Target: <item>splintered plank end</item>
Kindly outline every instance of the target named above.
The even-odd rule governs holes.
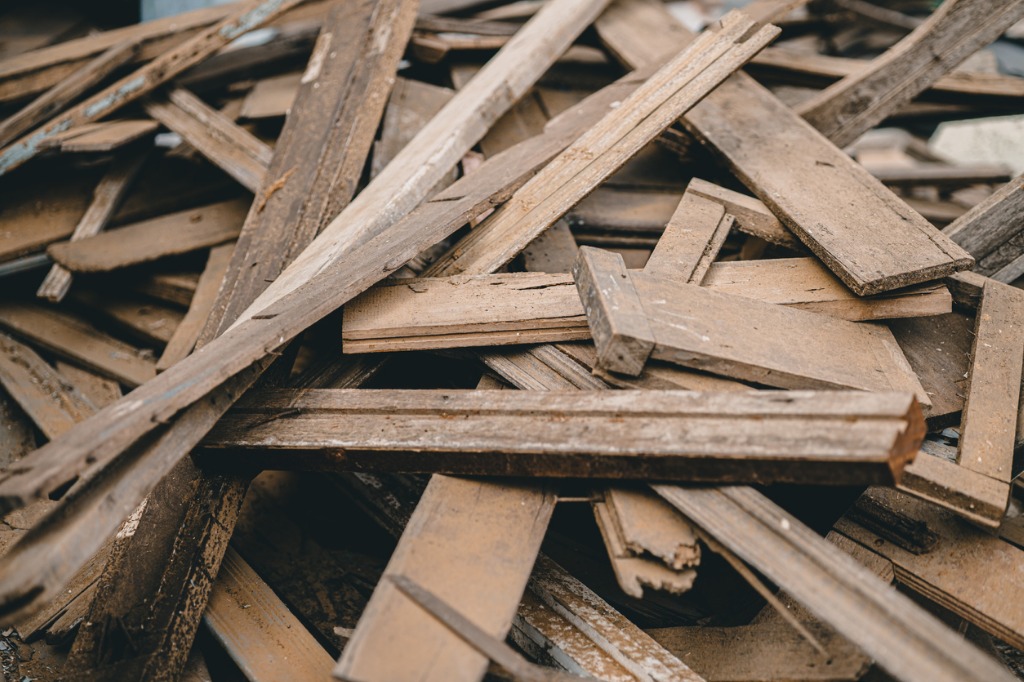
[[[614,253],[590,247],[581,247],[573,272],[575,281],[597,349],[597,368],[634,376],[639,375],[654,346],[654,338],[642,306],[622,257]]]

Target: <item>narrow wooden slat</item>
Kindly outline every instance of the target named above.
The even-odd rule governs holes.
[[[1011,680],[1010,672],[879,579],[861,565],[759,493],[749,488],[688,489],[657,485],[653,489],[722,545],[772,580],[811,613],[861,648],[891,675],[906,682]]]
[[[145,104],[146,112],[169,129],[177,133],[200,153],[236,180],[244,187],[254,193],[260,191],[273,152],[271,148],[222,113],[212,108],[190,92],[181,87],[170,91],[165,99],[150,99]]]
[[[729,214],[734,216],[737,229],[747,234],[761,238],[768,242],[796,250],[803,250],[803,245],[771,212],[760,200],[713,184],[698,178],[692,178],[687,187],[686,191],[721,204]]]
[[[38,129],[0,150],[0,175],[6,174],[36,156],[47,139],[70,128],[104,118],[125,105],[141,97],[188,68],[198,63],[235,38],[265,23],[285,10],[298,4],[300,0],[262,0],[241,6],[221,21],[116,82],[58,116]]]
[[[47,250],[53,259],[72,272],[103,272],[148,262],[164,257],[181,254],[224,243],[238,237],[249,203],[246,199],[237,199],[179,212],[140,222],[76,241],[56,243]]]
[[[945,228],[943,232],[973,255],[978,261],[978,272],[985,275],[991,275],[1015,261],[1019,255],[1021,225],[1018,217],[1024,210],[1024,175],[1019,175]]]
[[[722,205],[688,192],[684,196],[643,270],[656,277],[700,284],[704,278],[729,234],[735,221]]]

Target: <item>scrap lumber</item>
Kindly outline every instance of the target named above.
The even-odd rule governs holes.
[[[759,84],[743,74],[734,74],[682,119],[697,139],[711,146],[736,174],[843,282],[859,295],[874,294],[934,279],[972,266],[971,257],[897,198],[876,179]],[[640,0],[620,0],[596,22],[597,32],[609,49],[633,69],[679,44],[679,38],[688,32],[659,4]],[[650,20],[657,30],[641,32],[633,14],[660,16],[660,21]]]
[[[380,140],[374,144],[371,165],[371,178],[379,175],[384,169],[431,119],[448,103],[455,93],[451,89],[403,78],[397,78],[383,120]],[[455,180],[454,167],[452,172],[440,181],[431,195],[435,194]]]
[[[154,361],[150,356],[127,344],[97,330],[82,318],[66,312],[31,304],[10,301],[0,304],[0,326],[13,334],[53,353],[130,387],[138,386],[155,377]]]
[[[235,38],[258,27],[285,10],[298,4],[301,0],[255,0],[237,8],[221,21],[160,56],[63,113],[37,129],[0,150],[0,176],[4,175],[36,156],[47,139],[74,127],[99,120],[146,94],[188,68],[198,63]]]
[[[983,530],[960,522],[954,515],[891,489],[870,488],[834,527],[835,531],[892,562],[897,582],[950,610],[1016,648],[1024,647],[1024,613],[1019,602],[1004,596],[1020,591],[1021,574],[1015,569],[1024,557],[1022,550]]]
[[[669,60],[640,87],[602,120],[601,124],[582,136],[520,189],[497,211],[426,271],[427,276],[446,270],[455,273],[498,267],[509,261],[534,238],[560,218],[575,204],[689,109],[777,34],[777,29],[766,26],[743,42],[741,37],[752,27],[750,22],[733,16],[724,18],[721,31],[702,34],[692,46]],[[482,265],[480,254],[490,254],[489,265]],[[503,244],[499,252],[492,244]]]
[[[6,118],[0,125],[0,146],[8,144],[24,133],[41,124],[132,59],[135,49],[131,43],[120,43],[111,47],[71,75],[55,85],[16,113]]]
[[[250,449],[245,461],[277,468],[301,467],[447,473],[466,475],[571,476],[585,475],[614,478],[708,481],[847,481],[897,478],[904,465],[916,452],[925,430],[919,408],[910,394],[801,392],[703,393],[654,391],[582,394],[553,392],[356,390],[262,391],[259,398],[245,398],[222,419],[203,443],[208,448]],[[628,440],[616,437],[625,424],[633,424]],[[800,419],[807,420],[799,429],[793,425]]]
[[[211,364],[206,360],[210,353],[191,355],[152,381],[145,390],[173,411],[194,401],[211,388],[223,383],[224,377],[249,365],[253,357],[264,357],[265,348],[280,345],[284,329],[280,324],[295,316],[286,326],[295,330],[305,327],[352,298],[417,254],[454,231],[495,202],[496,197],[505,197],[540,165],[558,153],[606,111],[610,102],[619,101],[638,84],[628,77],[585,100],[572,114],[554,119],[543,134],[485,163],[471,177],[462,179],[392,227],[395,237],[384,235],[321,275],[329,279],[336,272],[345,272],[351,287],[309,288],[317,296],[338,297],[323,306],[312,306],[309,300],[296,306],[283,301],[280,314],[251,320],[242,331],[235,330],[209,344],[233,349],[232,354],[242,351],[235,368],[227,368],[224,356]],[[89,440],[81,432],[60,447],[70,446],[78,454],[40,452],[26,461],[19,473],[0,482],[0,489],[22,491],[7,498],[7,505],[24,504],[55,483],[67,481],[66,473],[80,471],[85,457],[107,453],[98,460],[106,463],[120,450],[154,427],[150,415],[132,420],[128,415],[147,404],[145,400],[113,415],[113,405],[104,416],[121,436],[115,440],[100,427]],[[107,495],[124,495],[135,502],[116,507],[126,514],[138,504],[148,487],[182,455],[168,442],[168,449],[156,449],[144,463],[153,468],[146,475],[136,474],[132,481],[116,481]],[[182,374],[193,373],[197,368],[181,369],[196,364],[206,379],[192,385],[192,389],[165,393],[165,388],[178,386]],[[46,551],[47,531],[42,530],[20,545],[23,555]],[[244,329],[271,332],[257,348],[249,339],[241,348],[234,342],[247,334]],[[33,584],[41,577],[35,573],[10,578],[8,595],[19,593],[25,580]],[[192,445],[210,428],[188,424],[188,440]],[[232,391],[252,380],[259,371],[249,371],[234,382]],[[77,543],[83,546],[93,534],[75,535]],[[381,271],[381,253],[392,254]],[[230,403],[235,399],[231,391],[224,389]],[[109,518],[103,523],[112,532]],[[95,419],[89,429],[99,426]],[[59,582],[52,575],[47,581]],[[64,527],[58,532],[73,532]]]
[[[995,7],[983,0],[946,0],[926,21],[884,54],[853,74],[828,87],[798,108],[798,113],[814,127],[840,147],[850,144],[967,58],[999,37],[1008,28],[1024,17],[1024,2],[1010,1]]]
[[[236,199],[173,213],[122,227],[78,240],[52,244],[47,253],[59,264],[71,272],[82,273],[104,272],[146,263],[169,256],[182,254],[228,242],[238,237],[250,202],[245,199]]]
[[[350,174],[360,174],[387,97],[388,87],[412,25],[416,3],[364,3],[336,8],[327,18],[266,175],[267,188],[250,210],[237,245],[229,254],[212,252],[210,261],[228,258],[223,270],[213,261],[195,306],[197,310],[211,300],[194,339],[199,347],[209,342],[244,309],[307,243],[311,242],[332,208],[349,199],[356,185]],[[75,644],[74,659],[77,670],[102,670],[110,661],[107,630],[123,633],[141,643],[132,663],[142,672],[180,668],[189,650],[248,487],[248,475],[208,473],[194,466],[189,458],[173,466],[221,416],[235,397],[255,381],[259,372],[252,372],[233,386],[222,388],[216,399],[196,405],[147,453],[171,473],[149,498],[178,501],[174,504],[151,504],[140,520],[143,534],[124,543],[109,563],[101,585],[110,591],[127,582],[133,589],[115,602],[99,602]],[[134,548],[139,542],[159,543],[168,563],[155,573]],[[158,468],[142,486],[128,486],[123,506],[142,498],[161,476]],[[146,611],[133,606],[158,588],[166,597]]]
[[[591,338],[583,308],[570,274],[504,273],[489,275],[419,278],[378,286],[346,305],[342,336],[344,353],[356,353],[583,340]],[[742,297],[787,306],[852,321],[934,316],[950,312],[952,298],[943,285],[928,283],[894,293],[862,298],[854,295],[826,269],[812,258],[798,258],[713,263],[702,283],[706,288]]]
[[[749,196],[713,184],[699,178],[692,178],[687,187],[687,191],[701,197],[720,203],[728,213],[734,216],[736,228],[745,233],[794,250],[802,251],[804,247],[761,201]]]
[[[186,89],[174,88],[163,98],[150,98],[144,105],[146,113],[180,136],[197,150],[251,192],[257,193],[264,184],[264,179],[273,151],[269,146],[244,129],[238,126],[224,114],[212,108]]]
[[[913,392],[924,405],[929,403],[928,398],[888,329],[852,323],[786,307],[769,305],[691,285],[679,284],[628,272],[618,255],[581,247],[576,274],[577,287],[598,349],[598,367],[605,357],[626,357],[630,369],[625,372],[635,376],[649,357],[673,362],[688,367],[775,387],[811,389],[848,388],[863,390],[900,390]],[[626,343],[633,338],[630,320],[622,315],[607,292],[612,278],[635,298],[647,327],[638,334],[643,346]],[[622,363],[606,367],[613,371],[621,371]],[[716,310],[714,318],[701,312],[708,310]]]
[[[978,263],[977,272],[1008,284],[1024,273],[1024,260],[1018,256],[1024,239],[1020,234],[1022,228],[1020,216],[1024,210],[1024,176],[1020,174],[945,228],[943,232],[973,255]]]
[[[904,354],[928,395],[932,404],[924,409],[931,430],[957,424],[964,404],[965,385],[974,337],[974,319],[958,310],[950,313],[907,319],[891,320],[888,325]]]
[[[1011,680],[1012,674],[938,621],[809,528],[753,489],[732,487],[686,489],[656,484],[652,488],[724,547],[770,579],[815,616],[860,647],[885,670],[900,680]]]
[[[146,158],[146,154],[132,154],[116,160],[95,187],[92,200],[69,238],[74,241],[94,236],[103,230],[111,219],[142,166]],[[37,292],[37,296],[55,303],[60,302],[71,288],[72,273],[56,263],[47,274]]]
[[[722,205],[687,191],[683,196],[676,211],[666,226],[644,269],[646,273],[656,277],[700,284],[703,280],[733,227],[734,217],[728,214]]]
[[[117,331],[121,331],[150,347],[161,347],[165,345],[182,320],[182,313],[175,308],[160,305],[131,294],[122,294],[110,292],[99,293],[94,290],[83,290],[72,294],[71,299],[84,312],[95,313]]]

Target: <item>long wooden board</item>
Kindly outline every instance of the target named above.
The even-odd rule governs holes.
[[[925,429],[919,407],[909,393],[799,392],[704,393],[643,391],[620,393],[484,392],[362,390],[292,391],[262,391],[260,397],[245,398],[222,419],[204,442],[205,447],[257,450],[244,456],[251,464],[273,462],[276,469],[294,459],[294,466],[489,475],[621,477],[709,482],[789,480],[828,482],[899,478],[902,468],[916,453]]]

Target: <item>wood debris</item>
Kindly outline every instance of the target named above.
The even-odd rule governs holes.
[[[730,11],[698,0],[236,0],[142,22],[134,3],[44,3],[0,8],[0,435],[0,659],[5,679],[467,681],[487,679],[742,682],[897,679],[906,682],[1024,680],[1024,616],[1018,595],[1024,558],[1024,293],[1024,167],[978,149],[962,158],[943,122],[1024,118],[1023,1],[751,0]]]

